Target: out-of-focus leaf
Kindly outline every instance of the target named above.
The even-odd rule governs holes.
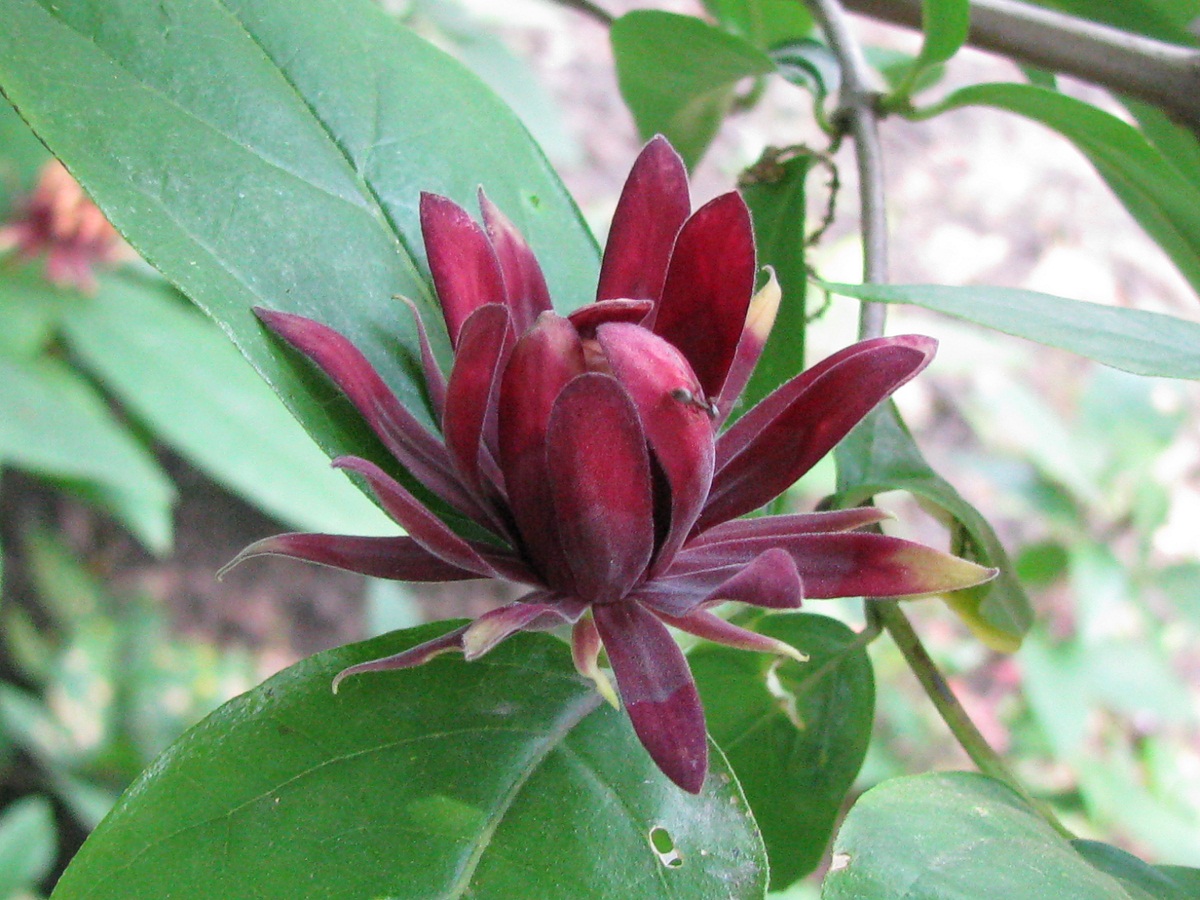
[[[1148,864],[1129,853],[1111,845],[1091,840],[1076,840],[1071,842],[1076,851],[1094,867],[1116,879],[1125,889],[1131,900],[1194,900],[1196,887],[1200,886],[1200,869],[1189,869],[1182,867],[1156,867]]]
[[[941,80],[945,73],[945,65],[936,64],[915,69],[917,58],[910,54],[894,48],[884,47],[866,47],[863,52],[868,63],[878,71],[886,85],[892,92],[905,91],[904,95],[897,95],[896,106],[903,107],[907,102],[908,97],[934,86]]]
[[[736,783],[718,752],[703,794],[693,797],[666,781],[638,743],[626,716],[607,706],[575,671],[566,646],[548,636],[518,635],[478,662],[442,657],[418,669],[352,678],[335,697],[328,689],[333,675],[347,665],[401,650],[442,632],[445,623],[327,652],[303,661],[218,710],[174,745],[133,785],[80,851],[54,891],[54,900],[187,897],[201,900],[244,896],[249,884],[258,900],[312,896],[315,885],[326,900],[372,897],[585,898],[706,896],[718,884],[721,897],[761,898],[767,877],[762,844]]]
[[[1200,3],[1195,0],[1122,0],[1116,3],[1105,0],[1030,0],[1032,2],[1078,16],[1165,41],[1187,45],[1196,45],[1197,37],[1191,29],[1196,18],[1200,16]]]
[[[805,259],[806,243],[806,180],[811,167],[811,159],[802,154],[779,161],[773,159],[768,151],[760,162],[743,176],[740,190],[752,213],[759,265],[773,267],[783,293],[775,323],[749,383],[733,415],[751,407],[804,368],[806,317],[806,294],[808,275]]]
[[[655,10],[636,10],[618,18],[610,30],[620,90],[644,139],[660,133],[669,139],[691,169],[697,163],[716,134],[732,100],[737,83],[746,78],[768,74],[776,68],[770,57],[753,44],[694,17]]]
[[[54,286],[44,276],[39,262],[17,264],[7,259],[0,259],[0,355],[28,358],[39,354],[51,337],[62,311],[79,299],[73,292]]]
[[[822,900],[895,900],[899,897],[945,900],[984,896],[1030,900],[1133,900],[1117,880],[1093,867],[1006,785],[977,773],[952,772],[891,779],[866,792],[849,812],[834,843],[833,865],[823,884]]]
[[[72,629],[88,619],[107,613],[112,604],[98,581],[71,552],[59,536],[49,531],[39,529],[30,531],[23,541],[27,572],[37,593],[40,609],[49,614],[60,631],[69,634]]]
[[[39,169],[50,157],[49,153],[5,98],[0,94],[0,221],[13,211],[18,196],[32,189]]]
[[[113,418],[102,398],[69,368],[54,359],[17,360],[0,356],[0,443],[0,461],[51,478],[92,487],[109,509],[151,549],[163,550],[170,544],[173,488],[150,454]]]
[[[724,28],[737,34],[764,50],[773,49],[781,45],[807,36],[813,30],[813,20],[804,5],[793,0],[704,0],[704,6],[709,12]]]
[[[866,301],[913,304],[1046,345],[1064,349],[1135,374],[1200,380],[1200,323],[1153,312],[1088,303],[1031,291],[999,287],[922,285],[828,284],[829,290]],[[1196,223],[1200,229],[1200,209]]]
[[[46,798],[34,795],[22,798],[7,805],[0,816],[0,897],[7,898],[19,896],[18,892],[31,890],[48,874],[57,850],[56,833],[51,805]]]
[[[1012,83],[976,84],[956,91],[935,106],[937,112],[972,105],[990,106],[1023,115],[1060,132],[1083,152],[1131,214],[1171,258],[1196,290],[1200,292],[1200,184],[1188,180],[1134,126],[1085,102],[1041,87]]]
[[[217,329],[182,303],[182,298],[165,285],[128,278],[108,278],[94,297],[83,299],[64,316],[63,327],[70,346],[90,371],[139,419],[159,437],[214,479],[294,528],[306,530],[364,534],[395,534],[398,528],[341,473],[331,469],[327,458]]]
[[[777,68],[777,73],[788,82],[811,92],[819,104],[823,103],[826,97],[839,89],[841,81],[841,70],[836,58],[828,47],[819,41],[811,39],[801,39],[786,44],[772,50],[770,55]]]
[[[922,46],[916,58],[895,88],[894,97],[902,101],[919,88],[922,76],[927,72],[944,63],[954,56],[967,40],[970,23],[970,0],[922,0],[922,23],[923,39]]]
[[[739,780],[767,846],[772,889],[784,888],[815,869],[826,850],[838,813],[858,773],[869,742],[874,714],[874,681],[870,660],[853,630],[833,619],[808,613],[740,618],[738,623],[787,643],[810,656],[804,664],[703,643],[688,655],[702,695],[712,738],[722,749]]]
[[[329,454],[356,453],[396,467],[346,401],[261,327],[249,310],[256,305],[312,316],[341,331],[359,347],[408,406],[427,416],[417,380],[418,348],[411,315],[393,295],[411,296],[429,319],[440,354],[448,351],[426,276],[418,218],[419,192],[432,190],[472,207],[479,184],[529,238],[544,265],[553,296],[565,310],[592,299],[598,263],[597,249],[570,198],[517,118],[463,66],[412,34],[369,0],[225,0],[221,2],[108,0],[45,4],[32,0],[0,0],[0,86],[43,140],[55,151],[134,247],[218,322]]]
[[[835,448],[838,471],[838,493],[833,499],[834,506],[853,507],[882,492],[905,489],[925,505],[941,510],[951,527],[953,552],[984,565],[999,568],[999,575],[992,582],[945,596],[948,603],[980,639],[993,648],[1006,652],[1015,650],[1032,622],[1032,607],[995,532],[983,516],[960,496],[954,487],[934,472],[924,459],[890,400],[867,417]]]
[[[1021,667],[1023,690],[1034,716],[1050,744],[1057,759],[1067,761],[1076,757],[1086,738],[1092,710],[1087,667],[1087,651],[1075,642],[1055,642],[1041,629],[1034,629],[1023,642],[1018,659]]]

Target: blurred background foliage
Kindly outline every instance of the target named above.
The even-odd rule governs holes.
[[[995,525],[1037,613],[1035,625],[1014,656],[987,649],[941,604],[909,606],[934,656],[986,736],[1074,830],[1158,860],[1194,864],[1200,857],[1200,399],[1195,383],[1137,377],[918,311],[901,310],[889,329],[928,332],[943,340],[938,363],[900,399],[926,457]],[[18,470],[125,528],[150,554],[170,558],[177,489],[163,459],[176,456],[234,496],[225,513],[236,517],[245,502],[288,528],[387,534],[389,523],[327,462],[221,333],[143,263],[97,265],[95,285],[53,283],[41,254],[29,259],[12,247],[0,265],[0,499]],[[641,135],[665,130],[694,165],[697,202],[723,189],[771,143],[820,143],[820,101],[838,86],[827,49],[815,39],[810,18],[791,0],[608,4],[611,12],[629,11],[609,38],[598,24],[547,0],[504,4],[413,0],[388,4],[404,22],[463,61],[519,113],[601,231]],[[288,659],[179,627],[178,600],[126,586],[111,564],[52,522],[23,516],[5,531],[5,590],[0,612],[0,897],[34,897],[123,787],[187,726]],[[975,111],[889,130],[898,278],[910,282],[998,283],[1195,317],[1186,247],[1155,248],[1076,152],[1050,132],[997,130],[994,111]],[[966,765],[890,642],[871,645],[877,683],[874,734],[856,792],[894,775]],[[1102,92],[967,52],[947,65],[912,35],[866,23],[871,61],[904,98],[981,81],[1028,77],[1071,92],[1127,121],[1135,121]],[[345,615],[363,635],[478,611],[501,599],[495,592],[373,583],[346,597]],[[0,106],[0,215],[20,221],[49,156],[5,103]],[[1194,5],[1159,0],[1117,5],[1081,1],[1045,4],[1193,47]],[[791,279],[811,361],[847,342],[856,312],[851,301],[806,298]],[[857,280],[854,214],[846,207],[811,252],[809,262],[827,280]],[[804,164],[797,202],[819,223],[829,203],[829,167]],[[882,498],[901,526],[936,544],[945,532],[905,494]],[[660,47],[662,15],[681,15],[682,44],[706,46],[694,72]],[[1150,109],[1128,105],[1152,141],[1193,151],[1197,142]],[[789,494],[795,509],[809,508],[836,489],[832,462],[826,462]],[[861,609],[844,602],[820,607],[860,629]],[[1033,196],[1024,206],[988,194],[1000,182]],[[853,168],[844,149],[833,162],[852,186]],[[815,888],[801,883],[785,896],[816,897]],[[947,166],[959,185],[940,191]],[[761,81],[778,66],[787,83]],[[286,606],[287,595],[256,598]]]

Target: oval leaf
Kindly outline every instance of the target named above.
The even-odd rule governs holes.
[[[899,897],[948,900],[985,896],[1029,900],[1063,900],[1070,897],[1091,900],[1132,900],[1115,880],[1087,863],[1078,853],[1006,785],[977,773],[955,772],[891,779],[865,793],[849,812],[835,841],[833,863],[823,885],[822,900],[894,900]]]
[[[824,616],[802,613],[760,616],[753,621],[737,620],[738,624],[787,643],[809,656],[806,664],[709,644],[699,646],[687,657],[703,699],[710,733],[737,775],[767,845],[772,890],[781,890],[815,869],[826,851],[838,814],[860,768],[869,742],[874,715],[874,685],[872,665],[856,634],[844,624]]]
[[[722,897],[762,897],[766,878],[762,845],[736,784],[719,758],[701,795],[692,797],[666,781],[637,742],[626,716],[608,707],[575,671],[565,644],[543,635],[518,635],[478,662],[443,656],[418,669],[356,677],[331,694],[333,675],[348,665],[400,651],[443,632],[444,622],[320,654],[293,666],[220,709],[178,741],[133,785],[80,851],[54,892],[55,900],[181,897],[221,900],[252,895],[260,900],[318,896],[326,900],[388,898],[666,898],[711,896],[711,885],[720,884]]]
[[[1134,374],[1200,380],[1200,323],[1148,311],[1093,304],[1032,291],[995,287],[959,287],[932,285],[825,284],[830,291],[867,301],[916,305],[1049,346],[1064,349]]]
[[[572,202],[517,118],[462,66],[403,28],[369,0],[163,0],[83,0],[65,4],[0,0],[0,86],[46,144],[58,155],[135,247],[223,327],[328,453],[366,456],[388,463],[385,453],[346,403],[295,356],[272,341],[249,311],[255,305],[312,316],[337,329],[359,346],[408,407],[424,409],[415,380],[420,353],[411,316],[393,295],[413,297],[431,324],[439,321],[427,282],[417,213],[420,190],[434,191],[471,206],[480,183],[537,249],[553,292],[567,308],[590,298],[598,266],[597,249]],[[445,334],[438,328],[439,349],[446,353]]]

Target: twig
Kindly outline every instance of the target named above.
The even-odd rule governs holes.
[[[1159,106],[1179,122],[1200,135],[1200,51],[1154,39],[1016,0],[972,0],[969,44],[978,48],[993,51],[1029,64],[1070,75]],[[883,21],[915,28],[921,27],[921,0],[845,0],[846,9]]]

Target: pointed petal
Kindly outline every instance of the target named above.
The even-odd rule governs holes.
[[[649,458],[639,416],[627,393],[612,376],[588,372],[575,378],[563,389],[552,408],[547,433],[548,480],[562,548],[575,579],[576,595],[589,602],[615,601],[628,592],[645,571],[655,544]]]
[[[410,537],[371,537],[302,533],[289,533],[266,538],[250,544],[216,574],[218,578],[243,561],[260,556],[273,555],[311,562],[379,578],[420,582],[439,582],[476,579],[484,576],[450,564],[427,551]]]
[[[478,195],[486,229],[503,274],[507,302],[518,336],[531,328],[540,312],[551,310],[551,300],[544,276],[536,258],[524,238],[512,223],[486,196],[481,187]]]
[[[807,662],[809,657],[785,642],[737,626],[707,610],[699,609],[681,617],[672,616],[659,612],[658,614],[667,624],[706,640],[739,649],[785,656],[800,662]]]
[[[598,659],[602,644],[593,617],[589,615],[577,620],[572,632],[572,657],[578,672],[593,682],[598,692],[614,709],[620,709],[619,697],[606,673],[599,667]]]
[[[768,281],[751,299],[746,318],[733,361],[717,402],[719,413],[717,422],[718,428],[723,423],[748,383],[773,327],[782,297],[781,289],[772,268],[767,265]]]
[[[502,370],[512,346],[513,336],[509,311],[502,304],[487,304],[476,309],[468,318],[461,329],[453,368],[448,386],[442,429],[451,458],[464,483],[476,491],[480,488],[480,461],[484,448],[496,445],[496,409]],[[485,429],[491,432],[485,442]]]
[[[422,362],[422,367],[427,393],[435,415],[440,422],[443,413],[447,386],[446,378],[439,365],[433,352],[423,321],[415,304],[409,298],[399,298],[407,305],[412,313],[417,330]]]
[[[420,223],[431,274],[442,308],[451,343],[456,347],[462,325],[477,307],[490,303],[505,303],[504,280],[499,262],[484,229],[472,220],[468,213],[448,198],[423,192],[420,201]]]
[[[696,593],[723,582],[734,572],[769,545],[786,551],[796,563],[807,599],[822,599],[838,597],[913,597],[962,589],[991,580],[996,571],[908,540],[867,532],[846,532],[797,535],[787,538],[755,538],[739,543],[720,543],[684,550],[666,575],[655,580],[651,587],[662,593]]]
[[[360,351],[338,332],[319,323],[301,316],[257,308],[253,311],[268,328],[315,363],[347,397],[394,456],[420,483],[459,510],[473,515],[479,509],[462,487],[453,471],[446,449],[398,400]]]
[[[916,336],[862,342],[847,352],[792,379],[740,418],[717,442],[717,469],[708,501],[696,530],[701,531],[760,507],[790,486],[849,432],[876,405],[917,374],[931,360],[936,344],[932,339]]]
[[[516,343],[504,372],[499,405],[499,455],[510,506],[522,540],[525,556],[531,559],[546,581],[565,593],[573,593],[573,581],[563,553],[551,511],[550,489],[546,477],[546,432],[554,400],[570,380],[585,371],[582,344],[570,321],[550,313],[544,313],[533,328]]]
[[[601,325],[597,337],[615,376],[633,399],[652,450],[669,484],[671,509],[669,529],[657,556],[656,568],[669,563],[689,533],[704,504],[711,482],[714,464],[714,436],[711,416],[697,403],[679,399],[695,397],[701,389],[688,363],[676,349],[644,328],[623,323]]]
[[[593,303],[580,307],[567,316],[582,337],[591,337],[598,326],[610,322],[627,322],[635,324],[642,323],[655,304],[650,300],[613,299]]]
[[[342,682],[349,677],[368,672],[388,671],[416,667],[424,664],[442,653],[462,649],[463,636],[469,626],[462,626],[451,631],[444,635],[392,656],[369,661],[348,667],[337,674],[332,682],[332,691],[336,694]]]
[[[656,308],[652,330],[680,349],[693,367],[707,398],[719,397],[741,338],[754,288],[756,267],[754,241],[749,211],[738,193],[723,194],[701,207],[683,226],[673,251],[661,301]]]
[[[796,563],[788,552],[778,547],[772,547],[761,552],[741,565],[728,563],[695,572],[693,577],[679,577],[672,568],[668,577],[657,579],[636,592],[636,598],[657,613],[682,616],[698,608],[729,601],[741,602],[772,609],[795,609],[801,607],[804,591]]]
[[[890,514],[873,505],[840,510],[739,519],[717,525],[688,541],[688,550],[710,544],[744,541],[757,538],[771,539],[788,537],[792,535],[856,530],[891,518]]]
[[[335,467],[356,472],[365,478],[387,513],[408,532],[415,541],[435,556],[456,567],[477,573],[483,577],[498,577],[499,573],[465,540],[457,535],[402,486],[373,463],[357,457],[345,456],[332,461]]]
[[[704,717],[696,688],[684,656],[666,628],[654,615],[634,602],[619,602],[592,608],[594,618],[616,676],[619,691],[639,739],[665,775],[686,791],[695,794],[701,790],[707,771],[707,743]]]
[[[485,654],[516,632],[524,630],[535,631],[548,630],[571,622],[584,611],[583,604],[564,604],[538,599],[554,596],[540,592],[529,597],[486,613],[475,620],[467,629],[463,637],[462,645],[465,659],[471,661]]]
[[[602,263],[597,296],[600,301],[619,298],[658,300],[661,295],[672,248],[680,229],[690,212],[686,169],[681,159],[664,137],[658,136],[648,142],[633,165],[616,208]]]

